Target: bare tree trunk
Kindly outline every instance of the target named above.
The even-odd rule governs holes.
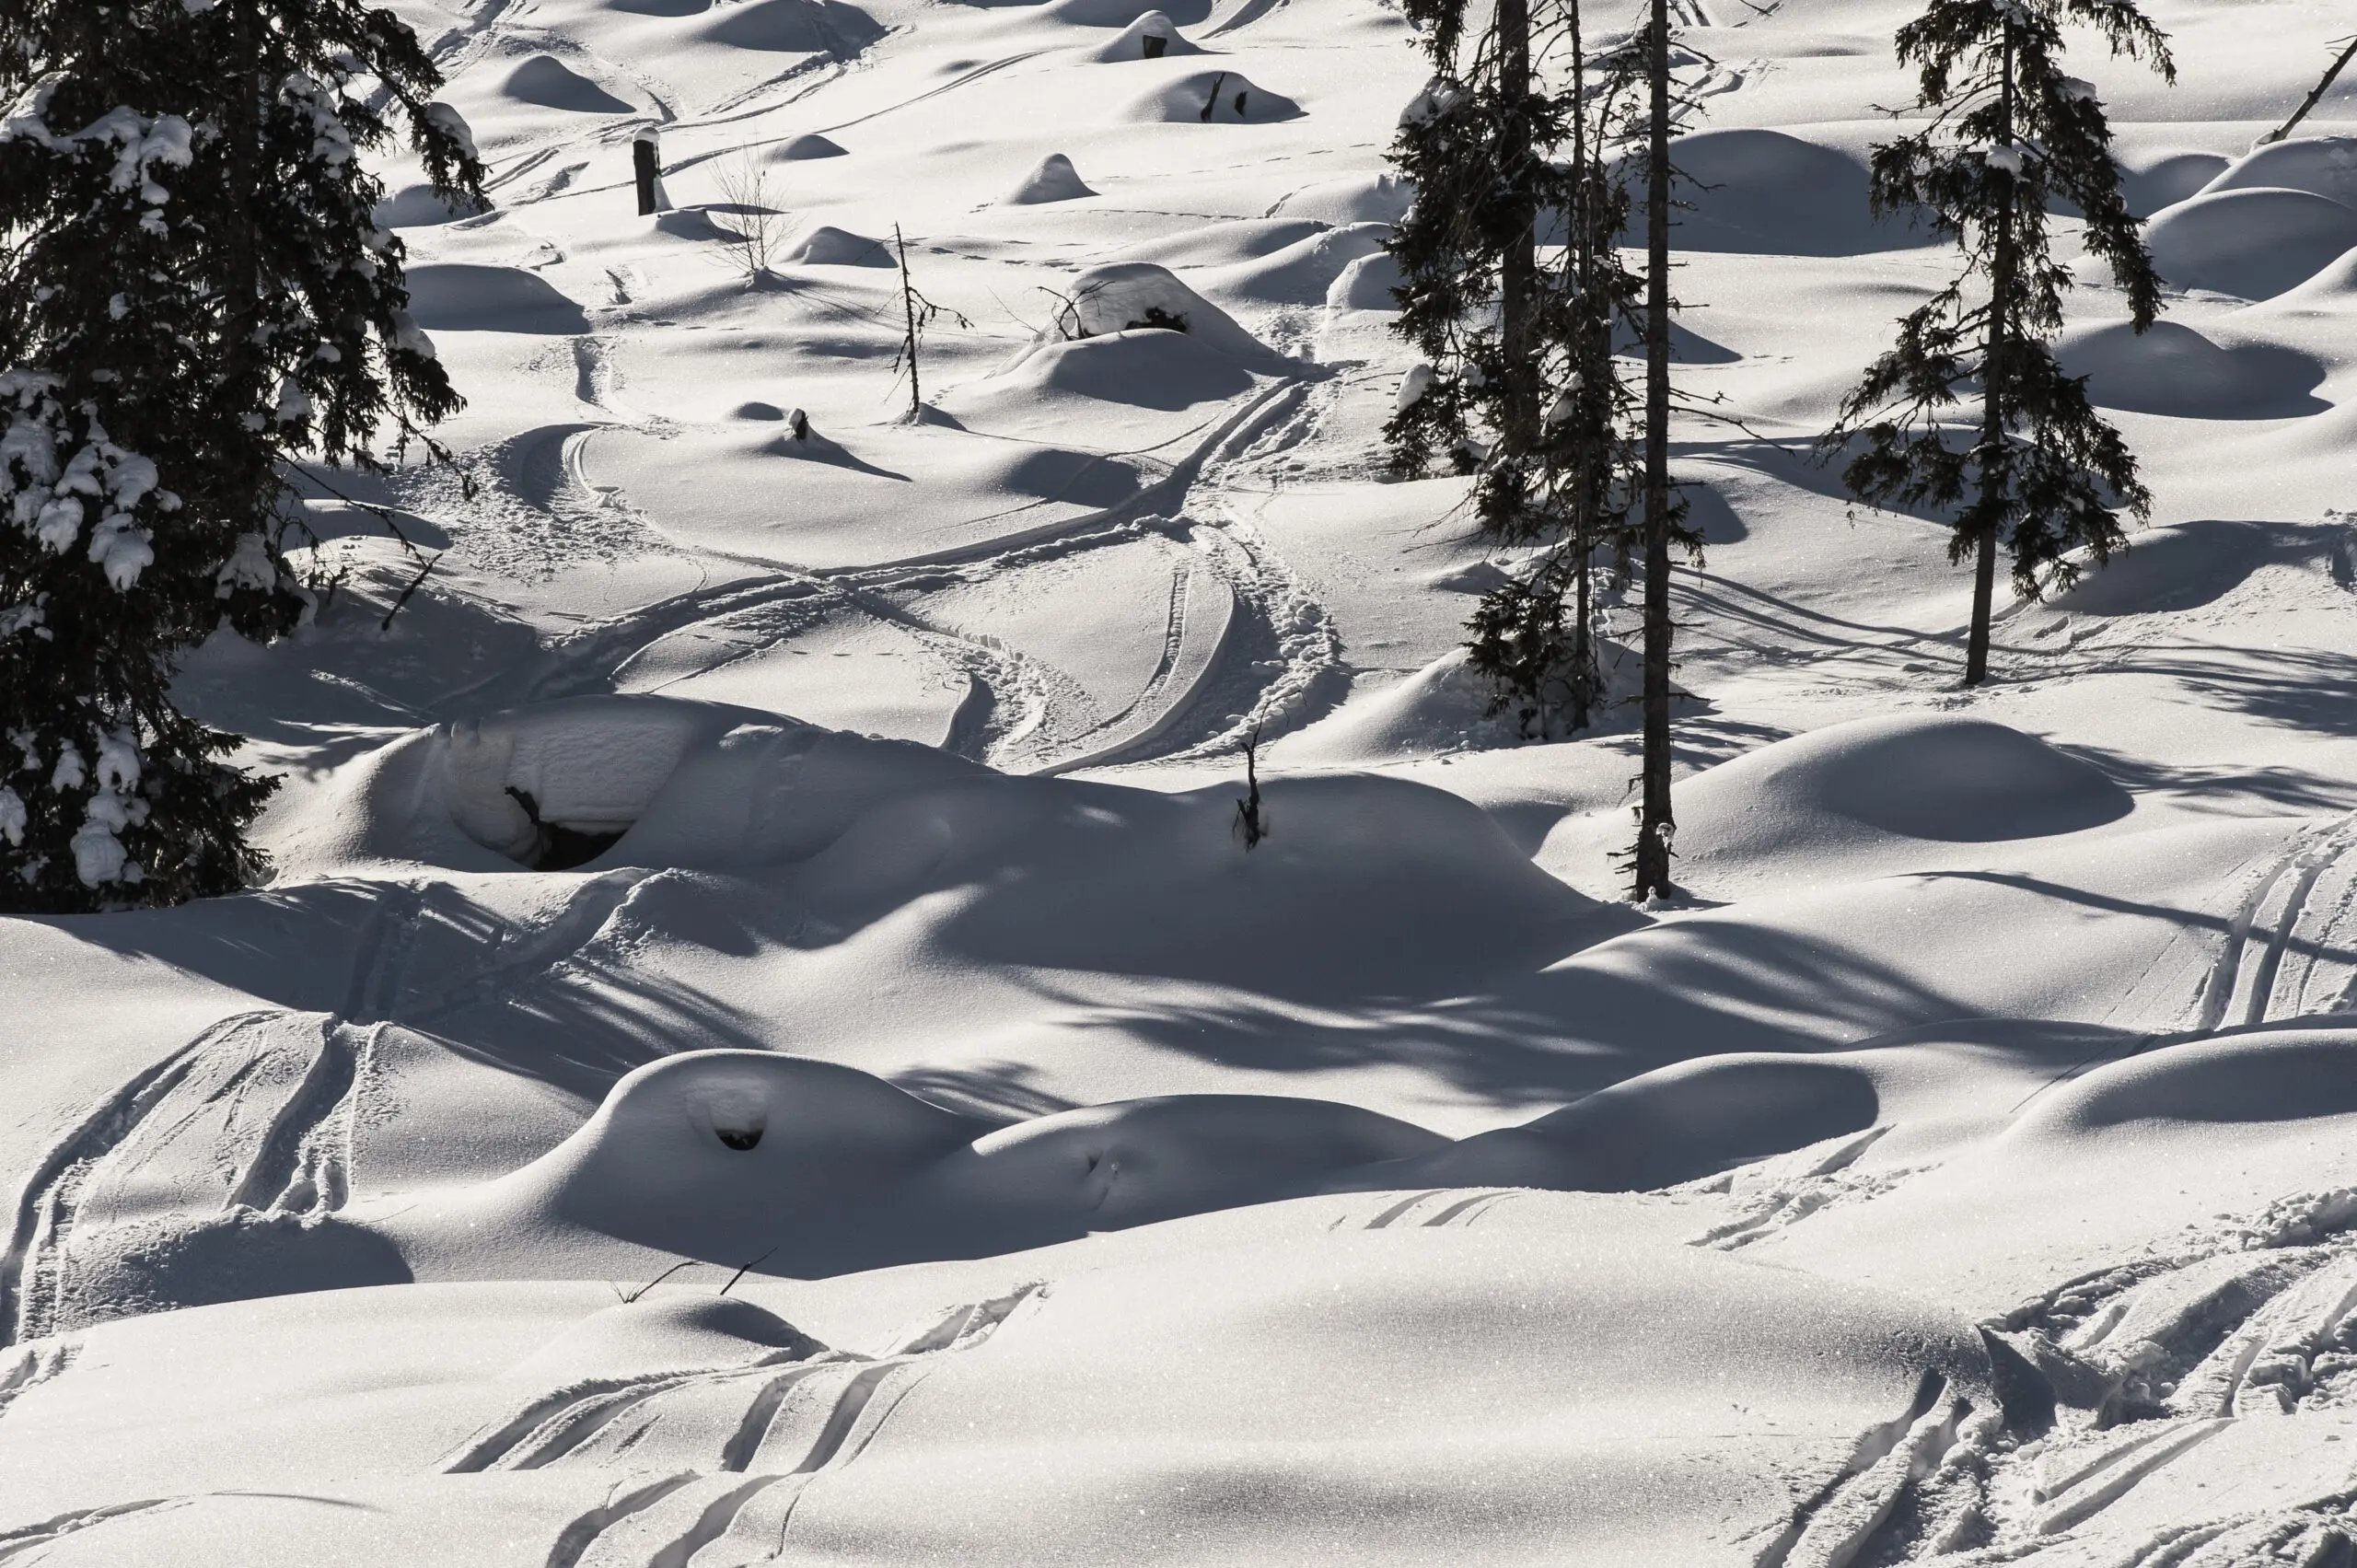
[[[231,0],[230,31],[237,69],[230,81],[224,127],[228,140],[227,162],[236,219],[225,236],[226,293],[224,311],[229,402],[241,407],[251,401],[236,384],[251,374],[255,360],[253,337],[259,316],[260,295],[258,241],[260,107],[262,81],[252,0]]]
[[[1646,325],[1647,361],[1645,481],[1643,509],[1645,574],[1643,606],[1643,741],[1642,792],[1631,896],[1638,900],[1674,892],[1668,867],[1675,826],[1671,802],[1671,754],[1669,715],[1672,630],[1668,593],[1671,554],[1668,462],[1669,387],[1669,236],[1670,134],[1667,0],[1652,0],[1647,66],[1650,87],[1647,214],[1648,263]]]
[[[2353,57],[2357,57],[2357,38],[2351,38],[2325,73],[2319,82],[2283,125],[2259,139],[2256,145],[2266,145],[2282,142],[2308,116]]]
[[[1973,688],[1986,681],[1991,641],[1998,534],[2009,488],[2007,438],[2009,420],[2003,394],[2006,364],[2010,356],[2007,317],[2014,305],[2017,263],[2014,217],[2014,182],[2008,173],[1991,260],[1991,295],[1982,370],[1984,415],[1980,445],[1979,486],[1972,510],[1979,515],[1970,525],[1976,571],[1963,685]],[[2002,62],[2001,134],[2007,147],[2014,144],[2013,51],[2009,33]]]
[[[911,390],[911,420],[922,420],[923,409],[919,371],[919,338],[913,291],[909,273],[904,242],[900,226],[895,224],[895,243],[899,260],[906,325],[906,345]]]
[[[1526,202],[1516,215],[1516,238],[1505,249],[1501,272],[1501,344],[1506,389],[1502,434],[1504,452],[1517,458],[1532,452],[1538,445],[1538,375],[1532,346],[1537,304],[1536,211]],[[1530,143],[1530,17],[1527,0],[1498,0],[1496,14],[1500,85],[1505,108],[1502,158],[1527,160],[1534,156]]]
[[[1590,177],[1584,50],[1580,0],[1567,0],[1573,76],[1573,145],[1574,178],[1573,209],[1565,217],[1570,259],[1582,311],[1573,342],[1578,351],[1572,367],[1574,376],[1586,374],[1589,323],[1586,318],[1596,294],[1593,204],[1596,194]],[[1573,475],[1571,551],[1575,575],[1570,726],[1574,734],[1589,727],[1596,691],[1593,675],[1596,662],[1591,642],[1590,558],[1595,547],[1596,454],[1590,452],[1581,459]]]

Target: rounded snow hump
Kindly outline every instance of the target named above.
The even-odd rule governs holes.
[[[919,1259],[986,1255],[1307,1191],[1341,1170],[1429,1154],[1448,1144],[1444,1135],[1356,1107],[1305,1098],[1185,1094],[1080,1108],[1002,1126],[940,1109],[855,1067],[762,1051],[710,1050],[666,1057],[622,1076],[584,1126],[546,1155],[509,1175],[389,1218],[389,1229],[426,1253],[456,1252],[483,1241],[528,1252],[578,1232],[721,1263],[761,1260],[766,1272],[808,1276]],[[639,1362],[725,1364],[818,1348],[783,1320],[707,1304],[702,1309],[612,1311],[532,1358],[545,1371],[565,1371],[594,1348],[619,1342]]]
[[[1046,203],[1096,196],[1097,192],[1086,184],[1068,156],[1057,152],[1042,158],[1000,202],[1005,205],[1024,205]]]
[[[500,90],[507,97],[517,101],[571,112],[610,114],[637,112],[636,107],[609,92],[605,87],[551,55],[536,54],[520,63],[504,77]]]
[[[1277,122],[1300,117],[1304,111],[1296,101],[1263,88],[1234,71],[1198,71],[1169,82],[1137,98],[1120,112],[1119,119],[1127,123],[1191,123],[1258,124]]]
[[[2155,268],[2167,286],[2178,289],[2205,289],[2257,300],[2280,295],[2310,278],[2357,244],[2357,211],[2329,198],[2301,189],[2215,188],[2162,211],[2146,226],[2144,237]]]
[[[1099,63],[1118,63],[1203,54],[1206,51],[1185,37],[1167,12],[1150,9],[1131,21],[1114,40],[1082,50],[1082,58]]]
[[[2330,406],[2311,394],[2325,379],[2325,367],[2312,357],[2290,348],[2266,343],[2223,346],[2183,323],[2162,319],[2140,333],[2126,320],[2086,325],[2065,331],[2055,349],[2064,374],[2086,377],[2089,401],[2105,407],[2201,419],[2269,419],[2319,412]]]
[[[1929,238],[1902,221],[1876,218],[1870,208],[1866,165],[1849,154],[1768,128],[1695,132],[1677,138],[1670,154],[1680,177],[1677,198],[1691,206],[1678,216],[1678,247],[1696,250],[1808,256],[1854,255],[1921,245]]]
[[[789,264],[877,267],[894,267],[895,260],[889,249],[880,240],[821,224],[800,237],[787,250],[782,260]]]
[[[1114,262],[1089,268],[1075,276],[1063,295],[1053,318],[1036,341],[1042,343],[1087,339],[1132,329],[1155,328],[1185,332],[1196,344],[1242,359],[1275,359],[1275,353],[1167,268],[1151,262]]]
[[[846,149],[823,134],[814,133],[796,136],[786,142],[772,155],[775,161],[802,161],[847,156]]]
[[[1845,862],[1873,861],[1897,841],[1975,844],[2060,835],[2100,827],[2130,815],[2133,797],[2101,770],[2034,737],[1992,721],[1940,714],[1902,714],[1833,725],[1761,748],[1701,772],[1680,787],[1678,847],[1699,874],[1744,870],[1771,863],[1821,862],[1829,877]]]

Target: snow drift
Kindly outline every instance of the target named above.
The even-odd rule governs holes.
[[[571,112],[599,114],[635,113],[634,105],[614,96],[596,82],[553,56],[538,53],[517,65],[506,75],[500,90],[513,100]]]
[[[2357,210],[2305,190],[2230,188],[2210,190],[2156,214],[2143,235],[2156,269],[2167,285],[2181,289],[2207,289],[2259,300],[2282,294],[2314,274],[2357,244]]]
[[[1201,71],[1179,77],[1134,99],[1118,116],[1124,122],[1271,123],[1299,117],[1304,110],[1293,99],[1260,87],[1240,73],[1226,71]]]
[[[1097,194],[1085,183],[1067,155],[1049,154],[1016,183],[1002,200],[1004,205],[1025,205],[1079,199]]]
[[[2326,377],[2323,365],[2294,350],[2267,343],[2221,344],[2183,323],[2159,319],[2140,335],[2129,322],[2098,323],[2070,329],[2056,344],[2057,358],[2065,374],[2087,377],[2089,400],[2100,406],[2193,418],[2268,419],[2317,412],[2328,406],[2311,394]]]
[[[428,329],[570,334],[588,330],[583,308],[538,274],[517,268],[460,263],[431,263],[411,267],[406,273],[412,315],[420,325]]]

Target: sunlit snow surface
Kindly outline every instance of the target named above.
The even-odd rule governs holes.
[[[980,1563],[2347,1564],[2357,1427],[2357,540],[2343,515],[2357,342],[2357,143],[2340,88],[2292,145],[2241,157],[2307,89],[2344,17],[2324,5],[2154,0],[2184,75],[2174,91],[2084,47],[2175,298],[2165,328],[2135,337],[2117,291],[2087,273],[2061,351],[2144,458],[2159,513],[2128,556],[2049,601],[2002,610],[1992,687],[1955,690],[1968,588],[1935,520],[1849,512],[1809,444],[1893,319],[1947,277],[1952,258],[1863,206],[1875,109],[1912,96],[1887,47],[1903,0],[1684,0],[1709,130],[1686,145],[1678,376],[1744,421],[1682,424],[1676,459],[1710,552],[1680,578],[1679,903],[1640,912],[1615,900],[1635,758],[1625,710],[1580,742],[1517,746],[1451,653],[1497,566],[1469,540],[1458,482],[1379,483],[1378,432],[1410,358],[1389,332],[1386,143],[1422,78],[1398,13],[1372,0],[1067,0],[998,7],[894,0],[412,0],[493,169],[494,210],[459,219],[389,168],[421,318],[471,402],[445,433],[477,487],[413,469],[370,491],[441,563],[384,627],[417,565],[355,509],[314,507],[343,587],[290,644],[203,649],[180,691],[288,781],[261,830],[280,873],[254,895],[167,913],[10,924],[0,946],[0,1562],[58,1565]],[[935,317],[910,418],[895,231]],[[659,122],[668,211],[635,217],[628,140]],[[1241,842],[1241,739],[1259,729],[1266,842]],[[772,272],[754,288],[733,265],[764,205]]]

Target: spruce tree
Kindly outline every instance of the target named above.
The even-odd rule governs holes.
[[[239,888],[264,868],[244,832],[275,784],[225,761],[237,741],[180,714],[168,692],[177,659],[222,625],[263,641],[290,629],[306,601],[284,553],[288,465],[301,458],[378,467],[388,429],[404,444],[460,402],[405,308],[401,243],[372,219],[384,191],[361,160],[402,126],[436,189],[454,200],[480,196],[482,170],[462,122],[430,98],[440,83],[431,58],[395,15],[344,0],[13,0],[0,14],[0,910],[64,912],[168,903]]]
[[[2085,25],[2102,35],[2115,56],[2143,60],[2171,83],[2176,77],[2165,39],[2129,0],[1937,0],[1896,35],[1899,62],[1920,69],[1919,109],[1934,111],[1921,131],[1874,149],[1871,192],[1876,212],[1915,215],[1960,246],[1964,266],[1956,279],[1899,321],[1898,338],[1845,401],[1828,449],[1864,438],[1842,473],[1849,493],[1867,504],[1954,510],[1951,560],[1971,558],[1976,575],[1964,680],[1970,687],[1986,679],[1997,550],[2006,548],[2016,589],[2027,597],[2074,581],[2081,568],[2066,552],[2080,549],[2099,564],[2124,540],[2119,514],[2148,517],[2152,498],[2119,433],[2094,412],[2081,381],[2061,372],[2051,350],[2072,277],[2049,249],[2048,202],[2064,196],[2084,213],[2083,244],[2122,287],[2133,329],[2142,333],[2157,315],[2161,285],[2123,199],[2107,119],[2091,86],[2061,74],[2062,26]],[[1977,429],[1960,425],[1955,415],[1976,389],[1981,400]]]
[[[1538,353],[1543,382],[1556,390],[1542,412],[1518,509],[1493,508],[1489,532],[1500,544],[1544,546],[1522,574],[1489,590],[1469,623],[1469,661],[1494,683],[1493,710],[1514,706],[1526,735],[1575,733],[1588,727],[1603,688],[1596,645],[1593,561],[1601,546],[1627,547],[1640,462],[1631,431],[1635,401],[1614,356],[1615,330],[1632,323],[1642,285],[1622,264],[1620,249],[1631,213],[1623,169],[1608,153],[1623,132],[1641,59],[1625,45],[1591,61],[1586,52],[1579,7],[1575,0],[1562,9],[1571,75],[1567,178],[1556,220],[1562,238],[1553,270],[1540,273]]]
[[[1467,37],[1464,0],[1411,0],[1410,13],[1436,74],[1404,118],[1391,157],[1418,193],[1389,247],[1401,270],[1399,331],[1423,354],[1387,429],[1395,474],[1418,476],[1438,461],[1474,478],[1471,504],[1483,534],[1501,546],[1549,545],[1524,575],[1490,593],[1470,623],[1469,661],[1493,679],[1497,707],[1515,705],[1527,733],[1585,727],[1596,688],[1586,568],[1589,553],[1626,507],[1625,394],[1610,358],[1611,326],[1634,294],[1618,262],[1617,240],[1627,200],[1601,156],[1610,93],[1589,91],[1575,0],[1536,20],[1524,0],[1504,0],[1477,35]],[[1569,34],[1572,82],[1567,91],[1548,91],[1534,64],[1534,44],[1560,30]],[[1539,238],[1542,218],[1565,225],[1557,265],[1542,265]]]

